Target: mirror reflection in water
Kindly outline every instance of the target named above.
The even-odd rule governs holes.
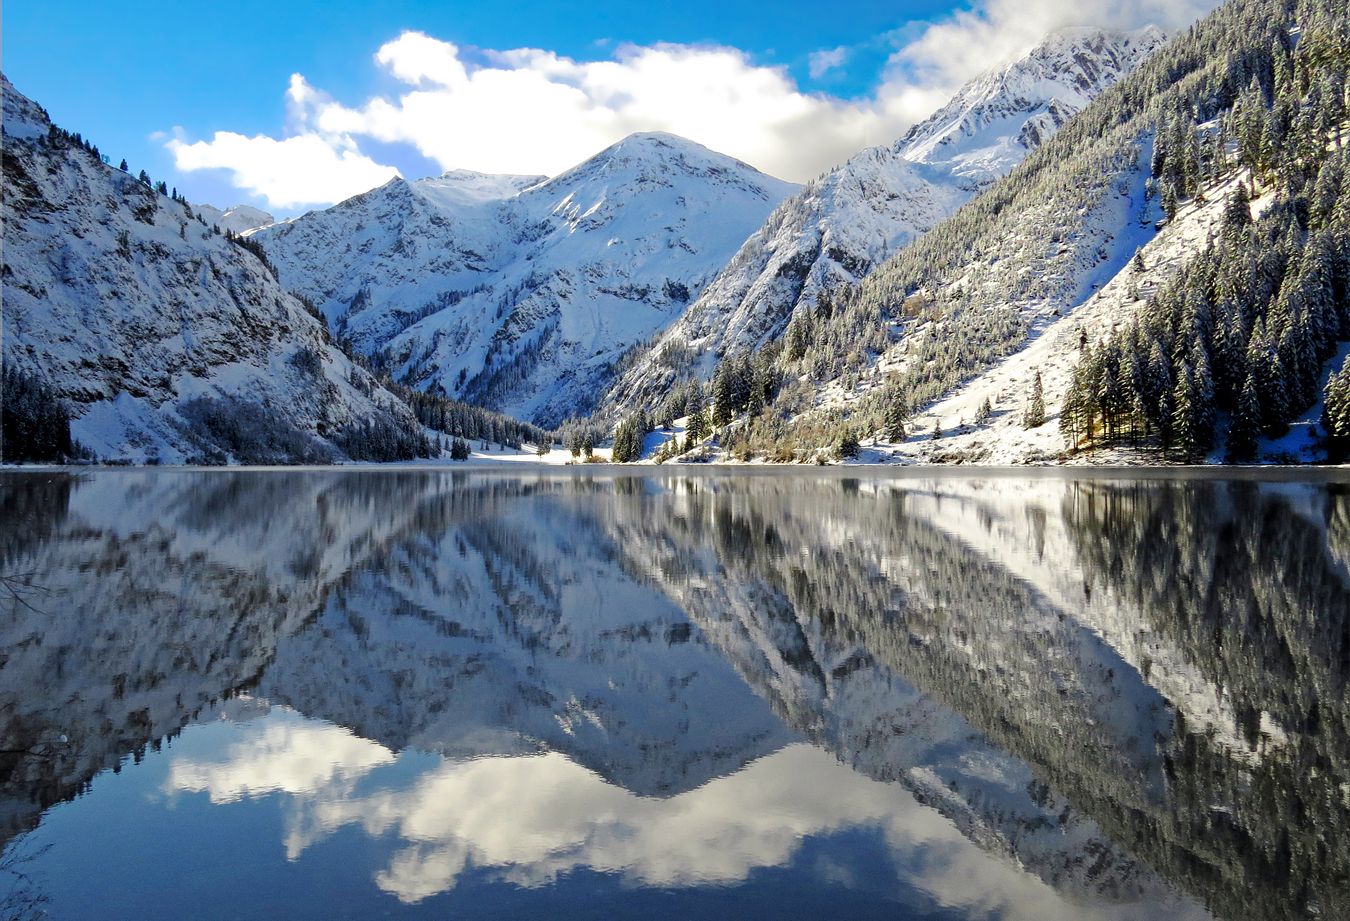
[[[6,918],[125,918],[151,904],[157,917],[869,917],[1051,919],[1298,919],[1350,917],[1350,480],[950,475],[850,479],[809,475],[532,475],[414,470],[9,472],[0,477],[0,789],[5,847],[0,876]]]

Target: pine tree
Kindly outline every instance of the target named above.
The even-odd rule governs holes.
[[[1237,406],[1233,416],[1227,443],[1230,461],[1250,461],[1254,455],[1260,433],[1261,413],[1254,374],[1248,373],[1242,386]]]
[[[701,398],[697,405],[689,415],[686,434],[691,443],[700,441],[710,433],[710,427],[708,414]]]
[[[1243,231],[1251,224],[1250,197],[1244,184],[1239,182],[1238,186],[1225,207],[1222,228],[1225,236],[1230,236],[1235,233]]]
[[[1046,410],[1044,398],[1042,379],[1038,370],[1034,377],[1027,403],[1023,421],[1024,428],[1029,429],[1035,428],[1044,424],[1046,420]]]
[[[1332,463],[1342,463],[1350,453],[1350,359],[1348,359],[1340,371],[1331,375],[1325,389],[1325,397],[1322,418],[1322,425],[1327,436],[1328,458]]]
[[[979,406],[973,420],[975,425],[983,425],[989,421],[992,417],[992,404],[987,396]]]

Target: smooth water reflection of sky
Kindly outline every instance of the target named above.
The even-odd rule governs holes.
[[[423,916],[454,909],[505,910],[515,903],[503,891],[543,898],[553,916],[591,917],[600,905],[619,914],[643,901],[643,894],[746,889],[748,917],[826,899],[842,911],[851,895],[867,895],[871,909],[905,906],[911,916],[1023,920],[1155,918],[1156,904],[1076,904],[1007,860],[982,851],[936,810],[920,803],[901,785],[867,779],[817,747],[798,742],[688,792],[667,798],[639,797],[558,753],[456,760],[414,751],[395,752],[333,724],[248,699],[226,705],[227,715],[190,726],[167,748],[95,779],[88,794],[51,810],[24,847],[35,852],[51,845],[42,862],[54,918],[122,917],[112,906],[180,904],[193,917],[356,917],[387,913]],[[300,901],[294,897],[300,882],[325,884]],[[1172,906],[1176,918],[1205,913]]]

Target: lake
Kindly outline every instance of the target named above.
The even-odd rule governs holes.
[[[1312,472],[1090,474],[857,471],[729,472],[388,469],[11,471],[0,475],[0,917],[68,919],[624,918],[1239,919],[1350,919],[1350,474]]]

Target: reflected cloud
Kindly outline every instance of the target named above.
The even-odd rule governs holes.
[[[441,762],[392,786],[355,782],[396,759],[388,750],[331,724],[307,720],[280,708],[266,718],[253,721],[212,760],[174,758],[165,787],[184,792],[206,792],[214,803],[278,791],[288,793],[286,847],[292,860],[345,826],[357,825],[373,838],[390,836],[394,849],[385,867],[375,873],[375,884],[408,905],[454,889],[469,868],[521,887],[539,887],[579,868],[621,876],[628,884],[666,888],[743,883],[755,869],[788,866],[807,839],[852,830],[874,830],[884,842],[895,870],[893,879],[861,879],[847,867],[822,859],[814,869],[821,877],[851,888],[918,889],[941,906],[1004,919],[1144,919],[1158,914],[1158,904],[1073,904],[1041,880],[979,848],[936,810],[918,802],[904,786],[867,779],[822,750],[806,744],[793,744],[732,774],[671,798],[642,797],[616,786],[559,753]],[[1195,906],[1170,903],[1170,917],[1209,917]],[[409,776],[401,771],[379,779]]]
[[[206,761],[187,758],[173,758],[164,786],[165,792],[206,792],[212,803],[221,804],[272,793],[309,794],[321,789],[345,788],[378,765],[392,763],[396,757],[386,748],[332,724],[309,720],[286,708],[274,708],[268,716],[233,725],[239,737],[228,744],[216,759]]]

